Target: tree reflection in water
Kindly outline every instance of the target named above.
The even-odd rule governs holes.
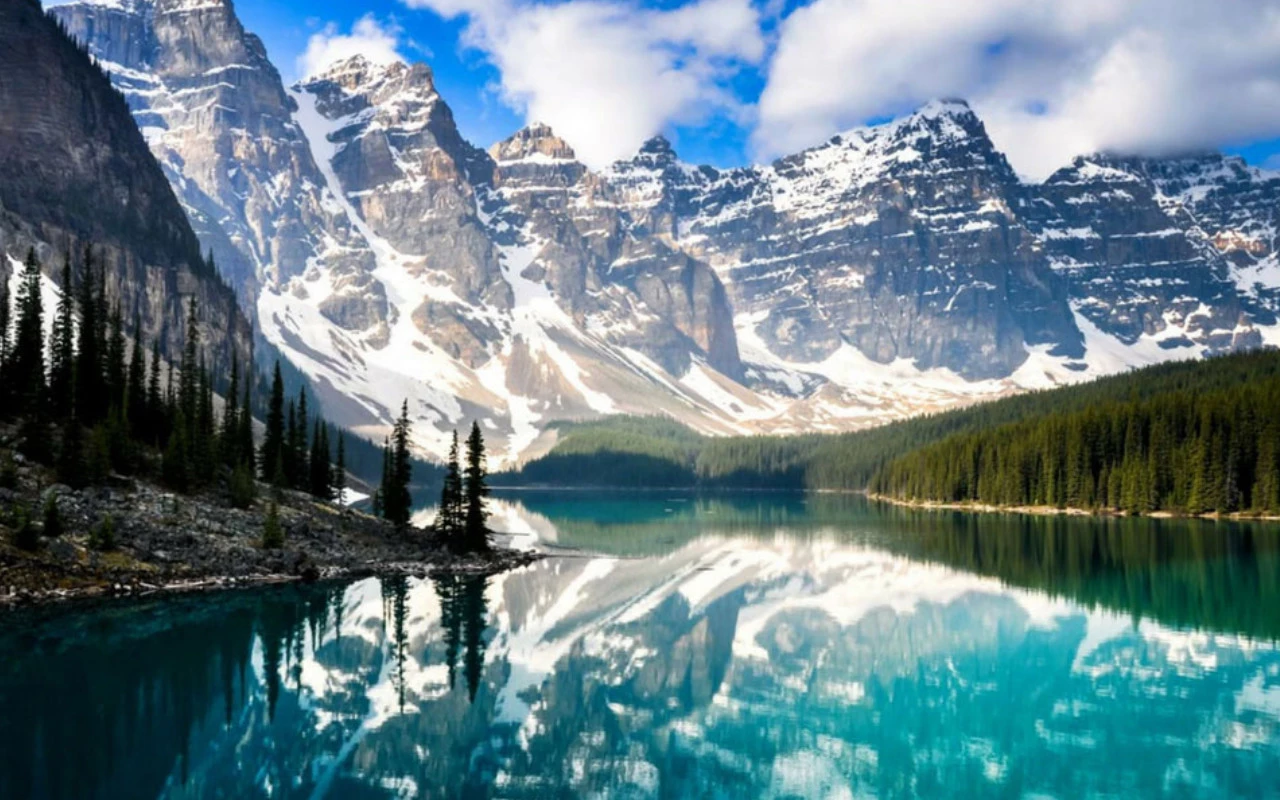
[[[1077,520],[908,512],[817,498],[645,503],[641,515],[610,508],[608,522],[543,514],[565,544],[617,534],[640,558],[556,558],[493,579],[455,575],[429,580],[405,577],[110,606],[71,615],[12,615],[0,635],[0,798],[515,796],[809,796],[846,791],[889,797],[998,794],[1276,796],[1270,769],[1280,761],[1280,549],[1275,528],[1141,520]]]

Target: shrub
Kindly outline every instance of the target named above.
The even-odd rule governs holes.
[[[64,528],[59,511],[56,497],[51,495],[45,503],[43,519],[43,535],[50,538],[55,538],[61,536],[64,532]]]
[[[250,507],[257,497],[257,487],[251,470],[242,463],[233,472],[230,478],[229,485],[230,502],[236,509],[246,509]]]
[[[18,508],[15,530],[13,537],[13,542],[16,547],[29,552],[37,550],[39,546],[38,532],[29,514],[25,508]]]
[[[91,530],[89,541],[90,548],[102,552],[114,549],[116,545],[116,534],[114,521],[111,515],[106,515],[99,524]]]
[[[277,504],[273,502],[269,507],[264,523],[262,539],[262,548],[267,549],[280,549],[284,543],[284,532],[279,517]]]

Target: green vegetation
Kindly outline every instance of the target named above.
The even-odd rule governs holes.
[[[437,514],[433,529],[451,551],[458,553],[472,553],[489,551],[490,546],[489,537],[487,499],[490,494],[484,439],[478,423],[474,421],[467,441],[465,470],[460,467],[457,432],[454,432]]]
[[[1137,509],[1222,510],[1267,509],[1274,501],[1269,468],[1276,448],[1275,409],[1276,380],[1280,378],[1280,352],[1255,352],[1200,361],[1166,364],[1075,386],[1028,394],[854,433],[773,437],[705,437],[667,419],[617,418],[559,426],[559,441],[549,454],[495,480],[502,485],[537,485],[865,490],[870,487],[902,498],[950,500],[975,499],[1002,502],[1064,504],[1072,497],[1089,507],[1108,506]],[[1031,448],[1029,427],[1067,426],[1042,443],[1041,459],[1072,459],[1077,469],[1055,472],[1051,483],[1011,477],[1012,436],[1023,452]],[[1161,463],[1150,487],[1136,477],[1138,458],[1152,461],[1151,447]],[[981,441],[992,460],[960,467],[955,462]],[[1200,473],[1200,488],[1194,493],[1191,478]],[[1004,444],[992,450],[999,429]],[[1016,470],[1032,469],[1024,459]],[[1016,434],[1005,428],[1025,424]],[[1125,468],[1125,447],[1132,451]]]
[[[403,404],[401,413],[383,450],[383,470],[381,482],[373,497],[374,513],[402,528],[409,526],[412,509],[411,489],[413,466],[409,451],[410,425],[406,400]]]
[[[13,543],[15,547],[32,553],[39,548],[39,533],[29,513],[26,508],[20,507],[16,509],[16,518],[14,526]]]
[[[99,523],[91,529],[88,542],[89,547],[100,552],[106,552],[116,548],[116,532],[114,520],[111,515],[106,515]]]
[[[977,432],[956,435],[889,462],[872,480],[870,490],[897,499],[1123,510],[1135,514],[1165,511],[1188,513],[1280,512],[1280,375],[1212,389],[1202,383],[1144,399],[1103,401],[1081,411],[1060,412]]]
[[[64,532],[64,527],[59,510],[56,497],[51,495],[47,500],[45,504],[44,509],[42,532],[46,538],[56,538],[61,536]]]
[[[253,375],[242,369],[233,347],[227,364],[215,353],[216,365],[207,364],[195,298],[173,308],[172,318],[162,321],[161,330],[179,332],[182,349],[179,358],[162,359],[160,336],[146,343],[139,309],[134,309],[128,326],[109,283],[104,261],[88,246],[77,264],[69,255],[61,264],[61,290],[48,338],[44,336],[45,311],[41,294],[42,268],[34,250],[28,253],[20,274],[20,287],[12,304],[6,285],[0,288],[0,421],[16,422],[18,451],[34,462],[54,467],[58,481],[76,489],[108,481],[113,474],[155,478],[177,493],[224,491],[234,506],[247,509],[256,499],[255,474],[260,467],[265,480],[331,501],[347,480],[331,459],[331,442],[338,440],[340,469],[351,460],[358,469],[371,461],[377,448],[361,439],[348,443],[342,432],[310,412],[305,388],[286,406],[278,361],[261,454],[253,446]],[[7,451],[0,459],[0,486],[17,487],[17,469]],[[220,413],[215,412],[215,391],[225,399]],[[234,318],[225,338],[240,336]]]
[[[279,518],[278,504],[271,502],[263,524],[263,530],[261,546],[265,549],[279,549],[283,547],[285,538],[283,527]]]

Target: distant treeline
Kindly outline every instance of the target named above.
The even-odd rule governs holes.
[[[956,435],[893,460],[875,475],[869,489],[898,499],[1123,510],[1129,513],[1173,511],[1193,514],[1251,512],[1274,514],[1280,510],[1280,377],[1271,376],[1212,390],[1214,383],[1192,386],[1152,398],[1101,402],[1081,411],[1060,412],[987,430]]]
[[[830,435],[707,437],[668,419],[615,417],[592,422],[563,424],[553,451],[513,472],[494,476],[494,482],[509,485],[876,490],[906,498],[955,501],[994,498],[991,502],[1067,504],[1069,497],[1087,501],[1086,507],[1105,505],[1135,508],[1246,508],[1255,506],[1258,453],[1275,430],[1262,423],[1275,416],[1276,379],[1280,379],[1280,353],[1268,351],[1156,366],[1079,385],[1023,395],[853,433]],[[1064,432],[1045,444],[1053,459],[1067,458],[1067,439],[1075,440],[1070,455],[1080,466],[1053,472],[1053,484],[1002,477],[998,490],[991,475],[1005,475],[1010,453],[992,437],[1010,437],[1007,427],[1023,424],[1019,430],[1073,424],[1082,428],[1078,441]],[[1135,472],[1138,449],[1153,446],[1164,456],[1166,447],[1176,478],[1166,476],[1163,466],[1149,491],[1131,479],[1139,499],[1124,504],[1125,444],[1132,438],[1129,473]],[[1187,469],[1194,446],[1201,463],[1218,464],[1224,477],[1219,481],[1213,469],[1204,479],[1215,485],[1194,499]],[[962,469],[954,462],[983,440],[983,454],[1000,460],[999,465],[970,463]],[[1093,489],[1083,491],[1085,468],[1087,462]],[[1129,414],[1142,418],[1130,435]],[[980,491],[978,482],[984,471],[988,475]],[[1147,413],[1161,417],[1154,425]],[[1232,423],[1239,414],[1248,421]]]

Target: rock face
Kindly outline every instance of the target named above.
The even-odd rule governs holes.
[[[286,90],[257,38],[243,30],[228,0],[79,0],[52,11],[111,72],[220,269],[249,297],[261,334],[311,378],[330,417],[378,438],[408,396],[421,449],[442,454],[449,429],[481,418],[504,463],[537,453],[549,421],[614,413],[668,414],[710,433],[841,430],[1159,361],[1279,342],[1280,273],[1276,238],[1280,178],[1218,155],[1156,160],[1098,155],[1079,158],[1039,186],[1022,183],[963,101],[939,101],[887,125],[854,130],[769,165],[726,170],[684,164],[661,136],[646,143],[635,157],[594,172],[547,125],[533,124],[485,152],[463,139],[427,65],[377,64],[356,56]]]
[[[906,358],[922,370],[941,366],[970,379],[1006,377],[1027,359],[1026,345],[1051,345],[1055,354],[1078,357],[1084,353],[1059,279],[1053,275],[1016,210],[1021,186],[1004,157],[994,149],[981,122],[963,102],[935,103],[890,126],[854,131],[769,166],[728,171],[683,167],[664,140],[652,141],[635,160],[614,166],[611,175],[634,205],[648,208],[648,230],[714,265],[731,289],[735,311],[772,354],[789,362],[808,363],[826,361],[847,343],[878,364]]]
[[[201,255],[201,246],[169,184],[130,115],[130,109],[90,58],[59,30],[35,0],[15,0],[0,7],[0,124],[0,253],[0,278],[8,279],[29,248],[34,247],[49,276],[58,275],[67,252],[78,256],[89,245],[105,269],[107,293],[127,311],[137,308],[147,341],[159,338],[166,356],[181,353],[186,298],[195,297],[211,364],[225,367],[233,350],[246,361],[251,351],[248,323],[236,308],[233,294]]]

